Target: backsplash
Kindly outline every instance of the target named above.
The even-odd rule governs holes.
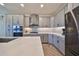
[[[38,28],[36,29],[38,33],[39,32],[44,32],[42,33],[46,32],[47,33],[48,32],[53,33],[51,32],[56,33],[62,34],[63,33],[62,29],[66,27],[56,27],[54,28]],[[32,28],[24,28],[24,33],[28,33],[32,32]]]

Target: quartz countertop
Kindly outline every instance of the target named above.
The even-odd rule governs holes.
[[[22,35],[34,34],[50,34],[59,36],[65,39],[65,35],[60,34],[60,33],[48,32],[39,32],[37,33],[25,33]]]
[[[5,56],[43,56],[44,54],[43,55],[43,50],[40,38],[40,36],[32,36],[34,37],[29,36],[27,37],[20,37],[14,40],[7,43],[0,43],[0,55]]]

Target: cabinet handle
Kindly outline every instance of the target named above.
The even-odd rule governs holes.
[[[57,43],[59,43],[59,40],[57,40]]]

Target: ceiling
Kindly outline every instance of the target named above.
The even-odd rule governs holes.
[[[24,3],[24,7],[22,7],[21,8],[20,3],[4,3],[6,4],[2,7],[5,7],[8,11],[9,14],[32,14],[33,13],[41,15],[48,15],[53,14],[54,15],[58,10],[63,8],[65,5],[64,3],[42,3],[44,6],[43,8],[40,7],[41,3],[28,3]]]

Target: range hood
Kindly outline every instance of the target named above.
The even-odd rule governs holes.
[[[29,27],[38,27],[39,25],[39,16],[36,14],[31,14],[29,20]]]

